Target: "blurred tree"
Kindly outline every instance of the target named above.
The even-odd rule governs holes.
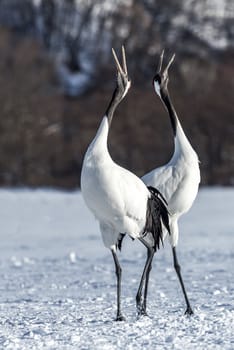
[[[50,49],[53,45],[53,44],[52,40],[55,29],[55,12],[56,8],[54,0],[42,0],[41,3],[40,9],[41,19],[40,26],[42,38],[45,45],[47,49]]]
[[[96,129],[114,82],[114,70],[110,47],[118,49],[123,43],[126,47],[130,75],[133,81],[133,86],[126,100],[117,112],[118,123],[113,124],[110,146],[114,159],[140,175],[154,167],[164,163],[169,159],[173,140],[167,116],[152,88],[151,81],[156,69],[158,55],[165,47],[167,59],[175,50],[176,60],[171,70],[170,89],[185,130],[200,157],[204,184],[233,184],[234,163],[233,86],[233,60],[234,32],[233,28],[234,8],[232,0],[220,2],[187,0],[121,0],[117,1],[111,0],[0,0],[0,24],[12,30],[0,29],[0,99],[1,110],[0,129],[0,183],[10,185],[38,185],[42,184],[72,187],[78,183],[83,154]]]

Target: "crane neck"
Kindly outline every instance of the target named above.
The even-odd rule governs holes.
[[[175,150],[174,151],[174,157],[177,159],[178,155],[182,155],[186,157],[191,159],[195,157],[196,158],[197,158],[196,154],[191,145],[185,134],[181,125],[175,109],[172,103],[169,93],[168,92],[166,93],[161,95],[161,96],[169,115],[173,131],[174,137]]]
[[[93,159],[98,160],[102,159],[102,160],[106,159],[110,160],[111,158],[109,154],[107,143],[110,128],[114,113],[117,107],[126,94],[130,86],[131,81],[120,82],[118,79],[117,85],[113,93],[112,97],[108,106],[105,114],[96,134],[96,135],[89,147],[87,153],[87,158],[90,157]]]
[[[113,93],[111,100],[107,108],[105,115],[107,116],[109,127],[109,129],[113,118],[114,113],[118,105],[121,101],[121,97],[118,89],[117,86]]]
[[[122,96],[119,92],[118,87],[116,87],[114,91],[110,102],[108,106],[102,121],[98,129],[95,137],[89,147],[89,151],[88,153],[92,158],[97,160],[104,159],[109,159],[109,155],[107,143],[108,139],[109,132],[111,124],[114,114],[116,108],[121,101],[122,100]]]
[[[177,129],[179,122],[178,117],[174,107],[171,101],[171,99],[169,95],[169,93],[165,94],[161,94],[161,96],[166,108],[168,111],[171,123],[174,136],[175,138],[177,133]]]

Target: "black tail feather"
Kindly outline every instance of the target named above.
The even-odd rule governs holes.
[[[122,243],[124,238],[126,234],[120,233],[119,238],[118,236],[117,247],[119,250],[120,252],[122,248]]]
[[[154,187],[150,186],[148,188],[151,194],[151,196],[148,200],[147,214],[145,230],[145,234],[147,234],[147,232],[151,232],[153,236],[154,240],[154,248],[155,250],[160,248],[160,240],[163,246],[163,234],[162,223],[170,234],[169,219],[169,213],[166,207],[167,203],[165,199],[161,193],[156,189]]]
[[[166,206],[167,204],[168,206],[168,203],[165,198],[160,191],[152,186],[148,186],[147,188],[148,188],[150,192],[157,196],[161,197],[161,198]]]

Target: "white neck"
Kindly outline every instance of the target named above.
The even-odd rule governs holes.
[[[172,158],[171,161],[177,159],[181,157],[185,158],[188,162],[194,160],[198,161],[198,159],[197,155],[189,141],[185,134],[178,118],[177,116],[176,131],[176,133],[174,137],[174,153]]]
[[[109,153],[107,143],[109,128],[108,117],[104,116],[100,125],[98,129],[95,137],[89,146],[86,153],[85,157],[86,161],[89,161],[97,163],[101,163],[103,162],[112,160]]]
[[[185,134],[181,125],[175,109],[172,103],[168,92],[164,95],[161,94],[161,89],[159,84],[158,81],[154,81],[154,87],[156,92],[160,98],[163,102],[168,112],[170,119],[173,131],[174,137],[174,147],[175,147],[173,156],[171,160],[173,162],[180,157],[185,157],[187,161],[197,159],[197,156],[190,143]]]

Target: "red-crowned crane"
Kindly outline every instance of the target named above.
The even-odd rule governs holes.
[[[118,165],[113,161],[109,153],[107,143],[109,131],[114,113],[116,108],[128,92],[131,84],[128,76],[126,60],[124,49],[122,47],[122,66],[121,66],[113,49],[113,53],[117,69],[117,85],[105,114],[101,122],[95,137],[87,149],[83,162],[81,177],[81,190],[86,204],[99,222],[100,229],[104,245],[111,250],[115,264],[117,280],[117,315],[116,320],[120,321],[125,319],[121,311],[120,297],[121,295],[121,269],[117,255],[117,248],[121,240],[123,234],[127,234],[134,239],[138,239],[146,246],[148,254],[137,295],[137,306],[138,314],[145,314],[145,310],[141,303],[142,295],[142,289],[145,282],[149,277],[149,270],[155,251],[159,246],[162,235],[162,230],[163,224],[169,231],[168,212],[166,206],[160,196],[159,192],[154,189],[148,189],[142,180],[129,171]],[[153,244],[148,244],[144,237],[149,231],[152,238]]]
[[[168,90],[168,80],[169,82],[168,70],[174,59],[174,54],[163,72],[161,74],[164,50],[160,56],[160,60],[157,71],[153,81],[154,88],[167,110],[170,120],[174,137],[174,152],[172,157],[167,164],[153,170],[142,177],[143,182],[148,186],[156,187],[162,194],[165,198],[168,204],[170,231],[170,241],[172,249],[174,262],[174,267],[178,276],[187,306],[185,313],[191,315],[193,312],[186,292],[181,273],[180,265],[177,258],[176,249],[179,234],[178,223],[179,218],[190,209],[196,197],[200,181],[200,174],[198,157],[185,134],[182,127],[170,97]],[[168,232],[165,231],[163,240]]]

